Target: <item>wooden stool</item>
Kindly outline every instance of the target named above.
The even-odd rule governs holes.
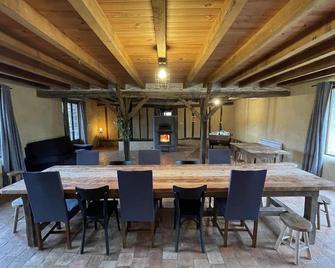
[[[331,203],[331,201],[328,197],[321,195],[319,195],[318,200],[318,204],[317,221],[317,229],[320,230],[320,211],[324,212],[326,216],[327,224],[328,227],[331,227],[330,218],[328,207]],[[321,209],[321,205],[325,206],[324,207],[324,210]]]
[[[312,258],[310,248],[308,232],[312,231],[312,226],[311,222],[304,218],[296,214],[286,212],[288,213],[283,213],[279,216],[281,220],[285,225],[284,229],[281,232],[275,245],[276,251],[282,243],[288,244],[290,248],[295,249],[295,264],[298,265],[299,261],[300,251],[307,250],[307,255],[310,260]],[[295,238],[293,238],[293,231],[297,232]],[[288,236],[285,236],[287,228],[289,232]],[[302,233],[303,241],[300,240],[301,235]],[[293,239],[296,241],[293,243]]]
[[[12,208],[14,208],[14,217],[12,231],[14,234],[15,232],[16,234],[18,221],[19,221],[25,217],[23,216],[19,217],[20,208],[23,208],[23,202],[22,198],[18,198],[14,200],[13,200],[11,204]],[[14,171],[7,173],[8,179],[9,179],[9,183],[11,184],[18,181],[22,179],[22,177],[23,171],[19,170],[20,171]]]

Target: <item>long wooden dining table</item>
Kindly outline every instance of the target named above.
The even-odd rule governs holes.
[[[252,170],[267,169],[267,175],[263,195],[264,197],[292,196],[299,196],[304,197],[304,217],[312,222],[313,229],[310,233],[311,244],[315,242],[315,237],[316,233],[315,222],[317,210],[317,201],[320,190],[335,190],[335,183],[331,181],[321,178],[298,168],[296,164],[290,163],[271,163],[267,164],[235,164],[229,165],[223,164],[175,165],[159,165],[155,166],[151,165],[111,166],[54,166],[44,171],[59,171],[66,197],[75,197],[75,187],[90,188],[98,187],[108,185],[110,189],[110,194],[113,198],[118,196],[117,170],[153,170],[153,189],[155,197],[160,198],[164,198],[173,197],[172,186],[177,185],[183,187],[196,187],[202,185],[207,185],[207,196],[214,197],[223,197],[227,196],[230,178],[230,173],[232,169],[245,170]],[[26,222],[26,232],[28,245],[32,247],[37,245],[33,225],[33,221],[26,189],[24,181],[19,181],[0,190],[0,194],[9,196],[13,198],[19,196],[23,197]]]
[[[244,143],[230,143],[235,155],[235,160],[236,158],[236,152],[239,152],[238,151],[242,153],[246,156],[246,162],[251,163],[256,163],[257,159],[267,159],[271,160],[272,159],[274,163],[276,163],[279,156],[288,155],[290,153],[286,151],[281,149],[278,149],[258,143],[246,143],[242,142]]]

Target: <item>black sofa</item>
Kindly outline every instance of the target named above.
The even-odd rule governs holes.
[[[26,145],[25,150],[26,157],[25,162],[27,171],[41,171],[52,166],[57,165],[72,165],[76,164],[76,150],[91,149],[93,145],[85,145],[81,144],[77,146],[77,145],[72,143],[69,137],[62,137],[45,140],[29,143]]]

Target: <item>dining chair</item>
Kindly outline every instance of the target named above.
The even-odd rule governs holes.
[[[234,230],[232,231],[246,230],[252,239],[252,246],[256,247],[257,240],[258,218],[267,171],[265,170],[251,170],[253,171],[231,170],[230,183],[227,198],[214,198],[214,213],[215,215],[213,221],[224,239],[224,247],[227,247],[228,231]],[[240,221],[242,228],[229,229],[229,221]],[[220,227],[217,220],[218,216],[224,216],[224,234]],[[251,220],[254,222],[252,234],[245,222],[247,220]]]
[[[120,160],[113,160],[115,161],[111,161],[110,160],[109,165],[133,165],[133,162],[132,161]]]
[[[207,188],[207,185],[195,188],[184,188],[176,186],[173,186],[173,191],[175,198],[174,202],[175,208],[174,224],[174,228],[176,228],[176,232],[175,251],[178,252],[180,236],[180,230],[183,223],[190,220],[194,221],[199,231],[200,240],[201,248],[202,253],[205,253],[205,248],[203,236],[202,221],[205,200],[205,196]]]
[[[160,165],[160,151],[158,150],[139,150],[138,155],[138,161],[139,165]]]
[[[95,229],[97,229],[97,223],[101,224],[104,229],[105,240],[106,248],[106,255],[109,255],[109,248],[108,227],[109,221],[112,214],[115,213],[116,218],[119,231],[120,229],[118,213],[118,202],[115,200],[108,200],[109,196],[109,186],[102,186],[104,187],[85,189],[76,187],[76,195],[78,200],[82,215],[82,236],[81,243],[80,254],[83,254],[84,250],[85,238],[87,225],[92,222],[94,223]]]
[[[38,248],[43,249],[43,242],[50,234],[64,232],[62,231],[55,231],[56,227],[60,228],[60,222],[65,223],[65,229],[67,244],[67,248],[71,249],[71,238],[70,221],[79,211],[78,201],[75,199],[65,199],[63,188],[59,172],[26,172],[23,176],[27,190],[29,203],[32,211],[35,231],[36,232]],[[51,223],[55,221],[55,223],[42,239],[41,233],[43,226],[47,223]]]
[[[181,165],[194,164],[198,164],[201,163],[197,160],[178,160],[177,159],[176,164]]]
[[[81,150],[76,152],[76,164],[79,165],[99,165],[99,151],[91,150]]]
[[[134,222],[145,222],[150,224],[151,240],[151,246],[154,247],[154,239],[156,224],[157,205],[154,200],[153,185],[153,179],[152,170],[146,171],[117,171],[120,203],[120,207],[122,239],[123,247],[126,248],[126,238],[129,227],[127,223]]]
[[[208,163],[211,164],[231,164],[231,153],[229,149],[209,149],[208,152]]]
[[[14,214],[13,221],[12,232],[15,233],[17,232],[17,226],[19,221],[23,219],[24,219],[24,215],[20,216],[20,209],[23,208],[23,201],[21,197],[14,199],[11,203],[12,208],[14,208]],[[9,180],[9,184],[15,183],[16,182],[22,179],[22,178],[24,171],[20,170],[18,171],[12,171],[7,173],[7,176]]]

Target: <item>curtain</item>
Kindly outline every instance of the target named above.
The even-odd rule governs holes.
[[[3,170],[3,181],[0,183],[4,186],[9,183],[8,178],[6,175],[8,172],[16,170],[25,170],[24,156],[21,142],[15,119],[12,105],[11,98],[10,88],[4,85],[0,85],[0,117],[1,151]]]
[[[325,150],[327,130],[327,113],[331,91],[333,86],[333,82],[323,82],[318,84],[314,106],[309,124],[307,136],[304,153],[303,164],[303,169],[316,175],[321,176],[323,161],[323,157]]]
[[[68,110],[68,103],[67,99],[63,98],[62,100],[63,106],[63,114],[64,128],[65,136],[69,136],[70,138],[69,127]]]
[[[87,136],[86,132],[87,128],[87,120],[86,116],[85,103],[83,102],[79,102],[78,106],[79,108],[79,124],[80,128],[79,130],[81,139],[83,143],[87,143]]]

